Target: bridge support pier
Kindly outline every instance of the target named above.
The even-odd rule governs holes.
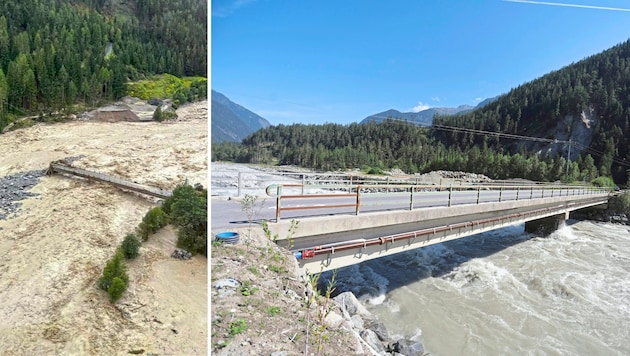
[[[562,222],[569,218],[569,211],[564,213],[536,220],[528,221],[525,224],[525,231],[529,233],[539,233],[544,235],[548,235],[558,229]]]

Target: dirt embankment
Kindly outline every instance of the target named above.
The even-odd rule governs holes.
[[[0,351],[0,355],[63,354],[90,355],[140,353],[202,355],[207,354],[207,258],[196,256],[187,262],[170,258],[176,239],[175,232],[168,226],[142,245],[139,258],[129,263],[130,287],[120,301],[113,305],[107,300],[107,295],[95,286],[106,262],[127,233],[132,232],[148,209],[158,202],[99,183],[57,176],[43,177],[30,191],[39,195],[25,199],[17,216],[0,221]],[[170,189],[185,181],[207,185],[207,101],[181,108],[180,120],[166,123],[101,123],[88,121],[36,126],[0,135],[0,176],[46,168],[51,161],[82,155],[74,164],[79,167],[103,172],[141,183]]]

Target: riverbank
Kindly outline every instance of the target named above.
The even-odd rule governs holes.
[[[294,256],[271,241],[254,238],[235,245],[213,243],[211,249],[211,352],[217,355],[285,355],[310,354],[399,355],[415,356],[424,354],[424,348],[421,343],[391,336],[383,324],[359,302],[351,292],[343,293],[329,299],[316,293],[317,281],[301,274]]]

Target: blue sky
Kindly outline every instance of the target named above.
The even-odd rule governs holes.
[[[213,0],[211,10],[211,87],[270,121],[271,125],[299,123],[312,124],[358,122],[370,115],[390,109],[406,112],[431,107],[455,107],[463,104],[474,105],[484,99],[508,92],[512,88],[630,39],[630,0],[507,1],[503,0],[414,0],[370,1]]]

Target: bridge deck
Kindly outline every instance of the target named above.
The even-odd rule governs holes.
[[[80,177],[108,183],[120,188],[163,199],[171,196],[173,192],[157,188],[143,185],[133,182],[128,181],[101,173],[97,172],[94,172],[70,166],[57,162],[52,162],[49,167],[48,174],[52,174],[56,173],[76,176]]]
[[[284,236],[288,230],[288,221],[270,224],[270,229],[279,235],[278,244],[289,248],[297,253],[298,263],[303,270],[313,273],[346,266],[364,261],[479,233],[507,226],[554,216],[562,216],[566,218],[571,211],[607,203],[608,193],[599,193],[580,196],[567,196],[517,201],[511,201],[443,207],[424,208],[410,211],[392,211],[368,213],[357,216],[323,216],[304,219],[300,221],[298,232],[289,241]]]

